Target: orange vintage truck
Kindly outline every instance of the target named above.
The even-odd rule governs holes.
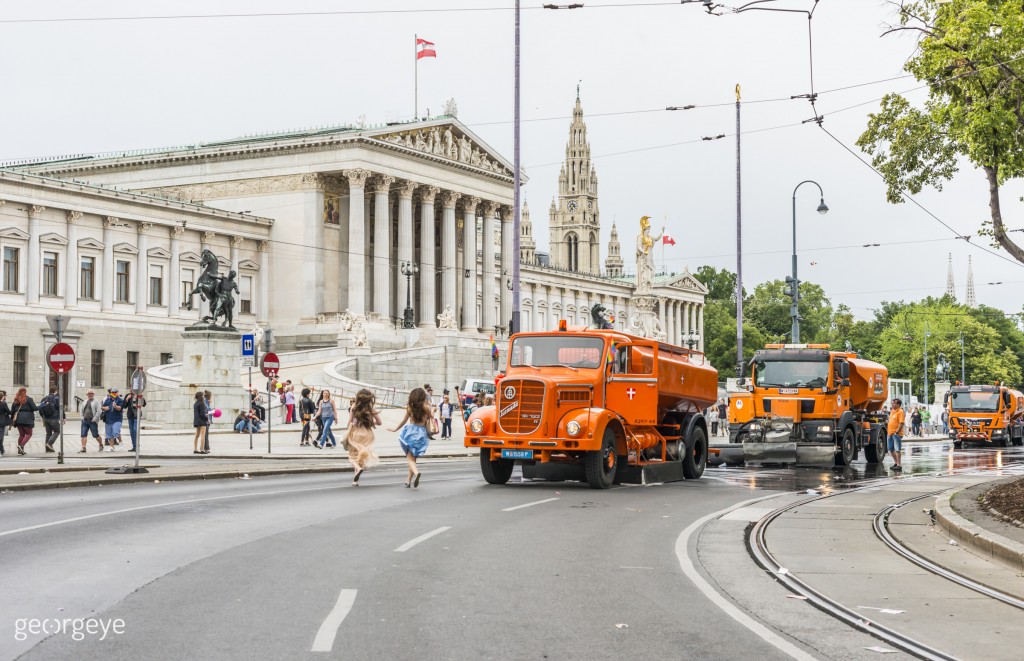
[[[888,417],[882,410],[888,391],[888,370],[880,364],[860,358],[853,352],[831,350],[828,344],[767,344],[765,349],[756,351],[752,360],[748,393],[733,394],[730,405],[730,444],[717,446],[720,458],[728,464],[739,464],[747,461],[802,464],[831,463],[846,465],[853,463],[862,448],[869,463],[882,462],[886,453],[885,427]]]
[[[965,442],[978,442],[1003,447],[1010,445],[1024,445],[1024,394],[999,384],[991,385],[958,385],[952,386],[944,399],[949,412],[950,435],[954,440],[954,447],[960,450]]]
[[[559,331],[516,334],[510,340],[507,369],[497,388],[495,406],[479,408],[470,415],[464,446],[479,449],[482,474],[489,484],[504,484],[510,479],[515,463],[521,463],[526,478],[586,481],[592,488],[603,489],[620,482],[639,483],[701,478],[708,456],[707,425],[702,411],[717,400],[717,372],[699,352],[611,330],[570,330],[561,323]]]

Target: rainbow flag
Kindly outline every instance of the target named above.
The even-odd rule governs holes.
[[[606,365],[610,365],[614,362],[616,351],[616,345],[613,340],[610,345],[608,353],[606,359]]]
[[[498,358],[499,353],[498,348],[492,335],[490,336],[491,346],[491,355],[492,359]]]

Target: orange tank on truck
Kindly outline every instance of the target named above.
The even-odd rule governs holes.
[[[965,443],[980,443],[1002,447],[1024,444],[1024,395],[1020,392],[997,383],[992,385],[953,385],[945,397],[945,403],[948,410],[950,434],[957,449]]]
[[[730,425],[730,442],[743,445],[743,459],[747,461],[794,463],[832,462],[845,466],[855,460],[863,449],[868,462],[881,462],[886,454],[884,426],[888,418],[882,409],[888,393],[888,369],[881,364],[861,358],[855,352],[833,350],[826,344],[770,344],[756,352],[751,362],[748,421],[740,422],[737,411],[737,425]]]
[[[707,424],[702,411],[717,400],[717,372],[700,352],[612,330],[571,330],[560,324],[560,331],[516,334],[510,340],[506,370],[498,388],[494,406],[477,409],[468,420],[465,447],[479,449],[482,474],[491,485],[507,483],[517,462],[527,478],[586,481],[593,488],[608,488],[615,482],[648,482],[700,478],[708,456]]]

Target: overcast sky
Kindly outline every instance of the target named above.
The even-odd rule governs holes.
[[[735,83],[742,84],[744,281],[749,285],[786,275],[790,270],[792,189],[802,179],[820,182],[831,213],[819,217],[817,189],[804,185],[796,201],[800,277],[822,284],[833,303],[846,302],[862,319],[882,300],[914,299],[944,293],[948,253],[953,253],[957,289],[962,300],[969,254],[973,256],[978,301],[1016,314],[1024,304],[1024,268],[967,245],[916,206],[887,204],[881,179],[812,123],[809,103],[787,97],[809,92],[807,22],[802,14],[761,12],[709,17],[699,6],[618,1],[619,6],[550,11],[531,1],[522,10],[522,161],[530,180],[524,191],[541,249],[547,246],[547,210],[555,192],[578,81],[598,176],[605,245],[613,218],[618,223],[628,269],[640,215],[650,215],[677,239],[664,253],[669,271],[709,264],[735,270]],[[3,3],[0,26],[0,57],[4,63],[0,159],[181,145],[254,133],[350,123],[363,114],[370,124],[413,117],[413,34],[435,41],[438,57],[419,62],[420,113],[438,113],[448,97],[457,99],[459,119],[507,158],[512,159],[513,17],[508,0],[333,0],[197,0],[114,2],[56,0],[44,3]],[[825,127],[851,149],[882,94],[920,87],[912,77],[830,93],[826,90],[905,75],[901,66],[914,49],[913,36],[880,36],[892,10],[880,0],[821,0],[813,21],[815,86]],[[974,234],[989,214],[983,174],[967,166],[943,192],[925,191],[917,200],[961,234]],[[376,12],[333,15],[75,22],[9,22],[15,19],[318,11]],[[1020,198],[1024,186],[1004,190],[1003,209],[1008,228],[1024,227]],[[809,9],[812,0],[781,0],[774,6]],[[724,105],[667,113],[666,105]],[[925,92],[916,89],[906,95],[919,104]],[[722,133],[724,140],[700,141]]]

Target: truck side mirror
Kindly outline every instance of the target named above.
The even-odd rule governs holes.
[[[845,380],[849,379],[850,374],[850,370],[849,363],[843,361],[840,365],[840,378]],[[842,385],[849,385],[847,382]]]
[[[843,386],[850,386],[851,384],[849,379],[844,377],[841,381],[840,385]]]
[[[1011,396],[1009,392],[1004,390],[1003,395],[1004,406],[1009,407],[1011,404]]]

